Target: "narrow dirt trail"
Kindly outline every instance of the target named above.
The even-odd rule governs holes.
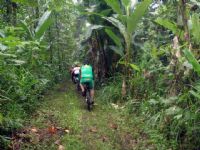
[[[114,149],[119,150],[142,149],[154,149],[150,142],[147,138],[146,134],[139,128],[140,124],[136,123],[131,116],[127,116],[125,112],[121,109],[115,109],[112,105],[104,104],[100,101],[96,101],[97,104],[94,108],[92,112],[87,112],[85,104],[83,98],[76,92],[74,86],[70,83],[64,83],[55,88],[55,90],[46,95],[44,99],[41,103],[41,106],[33,116],[33,117],[27,120],[27,127],[16,135],[17,138],[13,141],[13,148],[17,150],[17,149],[38,150],[57,150],[57,149],[61,150],[65,149],[66,150],[110,150]]]

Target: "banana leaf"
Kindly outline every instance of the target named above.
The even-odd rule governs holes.
[[[135,30],[140,20],[145,14],[148,9],[149,5],[151,4],[152,0],[144,0],[143,2],[139,3],[136,7],[134,11],[131,15],[132,16],[128,17],[127,22],[127,29],[128,33],[133,33]]]
[[[119,47],[114,46],[110,46],[108,47],[116,53],[120,55],[121,57],[125,55],[124,54],[122,47],[121,48]]]
[[[200,77],[200,65],[198,61],[195,57],[192,52],[187,49],[184,49],[183,51],[186,58],[193,67],[193,68],[198,74]]]
[[[105,1],[107,4],[108,5],[112,8],[115,13],[119,14],[123,14],[121,9],[120,4],[118,1],[119,0],[105,0]]]
[[[119,48],[122,48],[122,45],[121,40],[113,31],[109,29],[105,29],[105,31],[114,42]]]
[[[52,22],[51,18],[50,20],[50,16],[52,12],[53,11],[48,11],[50,10],[46,11],[40,19],[38,23],[38,25],[35,30],[35,37],[36,39],[40,39],[44,34],[47,29],[48,29]]]

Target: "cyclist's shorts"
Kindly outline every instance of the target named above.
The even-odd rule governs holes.
[[[81,84],[85,84],[88,83],[90,89],[93,89],[94,87],[94,80],[91,78],[86,78],[82,77],[80,81]]]

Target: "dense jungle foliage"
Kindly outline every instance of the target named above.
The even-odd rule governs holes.
[[[131,0],[34,0],[1,0],[0,3],[0,149],[9,145],[13,133],[23,127],[25,118],[29,117],[36,109],[46,92],[50,89],[57,83],[66,79],[70,65],[75,61],[81,62],[87,58],[94,67],[96,85],[95,89],[100,89],[101,100],[108,104],[115,103],[123,106],[127,113],[136,115],[138,120],[142,120],[145,124],[144,129],[157,149],[189,149],[196,150],[200,148],[200,66],[199,62],[200,52],[200,2],[197,0],[145,0],[141,1]]]
[[[17,0],[13,1],[9,0],[1,0],[0,3],[0,103],[1,101],[0,110],[0,149],[9,143],[11,134],[23,126],[23,120],[31,114],[32,114],[40,102],[44,93],[56,83],[63,80],[68,72],[67,66],[71,58],[70,56],[75,47],[75,42],[73,34],[75,31],[75,17],[77,12],[72,2],[61,0],[57,1]]]

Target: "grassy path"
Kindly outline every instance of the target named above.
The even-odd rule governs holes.
[[[70,83],[66,83],[56,88],[54,91],[45,96],[45,100],[41,102],[41,106],[35,114],[27,122],[27,127],[17,135],[18,139],[14,143],[14,149],[41,150],[45,149],[52,150],[77,150],[81,149],[86,150],[110,150],[114,149],[118,150],[141,149],[155,149],[151,146],[151,142],[147,140],[146,136],[141,130],[138,123],[135,123],[132,116],[127,116],[123,110],[119,109],[114,109],[113,106],[104,104],[100,101],[96,101],[97,104],[92,112],[87,112],[85,104],[83,98],[79,96],[75,90],[74,86]]]

